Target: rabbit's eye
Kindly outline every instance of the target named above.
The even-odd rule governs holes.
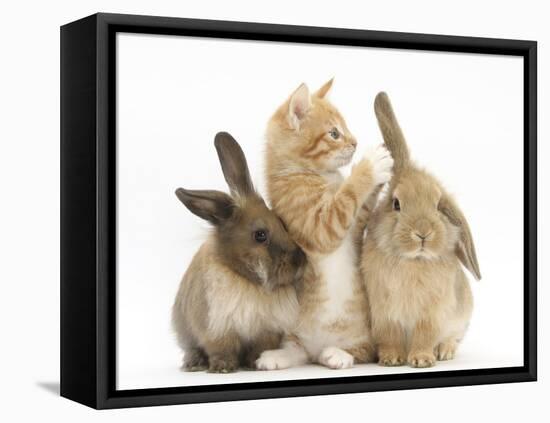
[[[401,210],[400,205],[399,199],[395,198],[393,200],[393,208],[395,211],[399,211]]]
[[[340,138],[340,133],[337,128],[333,127],[329,132],[329,135],[334,139],[336,140]]]
[[[258,230],[254,232],[254,240],[259,243],[263,243],[267,241],[267,234],[265,230]]]

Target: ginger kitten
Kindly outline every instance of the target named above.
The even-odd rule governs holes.
[[[280,349],[264,351],[256,362],[257,368],[267,370],[286,368],[303,364],[309,361],[318,363],[330,368],[349,368],[355,363],[373,362],[375,353],[369,334],[369,313],[367,299],[360,277],[358,263],[358,251],[354,242],[354,232],[362,233],[362,227],[355,231],[359,212],[363,210],[368,199],[379,187],[390,179],[393,161],[388,151],[382,146],[375,148],[354,166],[349,177],[344,179],[338,169],[351,162],[357,143],[339,112],[325,97],[332,85],[332,79],[311,96],[306,84],[301,84],[272,117],[267,128],[266,168],[268,197],[275,212],[281,217],[294,241],[301,246],[309,259],[301,286],[298,290],[300,310],[295,330],[287,335]]]

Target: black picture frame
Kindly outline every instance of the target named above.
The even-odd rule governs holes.
[[[61,396],[98,409],[344,393],[532,381],[537,377],[537,44],[533,41],[480,38],[281,25],[98,13],[61,27]],[[116,198],[116,89],[115,84],[116,46],[115,37],[118,32],[195,36],[215,38],[409,49],[440,52],[461,52],[518,56],[523,57],[524,68],[524,366],[518,367],[412,373],[219,385],[128,390],[116,390],[116,324],[115,214]]]

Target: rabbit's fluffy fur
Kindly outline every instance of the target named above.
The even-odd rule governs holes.
[[[414,367],[428,367],[434,365],[436,360],[451,359],[468,326],[473,306],[471,291],[461,263],[477,278],[481,278],[475,250],[467,221],[454,201],[434,177],[411,162],[407,146],[386,93],[380,93],[375,100],[375,110],[385,143],[394,158],[394,175],[386,195],[369,219],[367,225],[367,236],[363,249],[361,266],[371,309],[372,334],[377,347],[379,364],[389,366],[408,364]]]

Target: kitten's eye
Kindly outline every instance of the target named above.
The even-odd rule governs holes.
[[[253,237],[254,235],[254,240],[258,243],[265,243],[267,240],[267,232],[264,230],[258,230],[254,232]]]
[[[399,211],[401,210],[400,205],[399,199],[395,198],[393,200],[393,208],[395,211]]]
[[[329,132],[329,135],[334,139],[336,140],[340,138],[340,134],[337,128],[333,127]]]

